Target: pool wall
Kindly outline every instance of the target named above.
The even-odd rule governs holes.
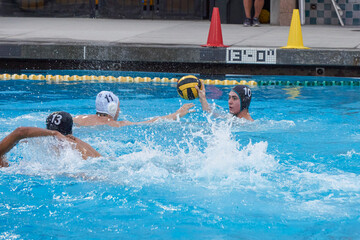
[[[317,76],[360,77],[360,46],[359,29],[354,27],[320,26],[313,26],[307,25],[292,31],[295,27],[264,25],[259,28],[245,28],[238,24],[223,24],[220,31],[210,31],[209,21],[133,20],[126,20],[62,18],[29,18],[5,17],[0,19],[0,73],[16,73],[20,70],[42,70],[51,69],[64,70],[69,69],[158,72],[189,73],[198,73],[204,75],[224,75],[228,74],[251,75],[284,75]],[[209,33],[216,33],[217,38],[222,38],[223,44],[230,47],[206,47]],[[292,38],[296,38],[296,46],[286,44]],[[311,49],[294,49],[291,47],[300,48],[305,47]],[[291,49],[283,49],[284,45]]]
[[[0,69],[2,73],[24,69],[87,69],[125,71],[177,72],[195,72],[208,75],[243,74],[252,75],[287,75],[356,77],[360,76],[360,52],[349,49],[334,50],[330,49],[310,49],[306,50],[292,49],[260,48],[208,48],[192,46],[157,46],[151,45],[147,46],[135,45],[93,45],[74,43],[61,44],[29,43],[12,43],[10,44],[0,44]]]

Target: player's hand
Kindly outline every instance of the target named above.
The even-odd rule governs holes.
[[[189,113],[193,112],[195,111],[190,109],[195,106],[193,103],[186,103],[188,104],[184,104],[180,109],[178,109],[176,113],[180,116],[178,117],[182,117]]]
[[[206,99],[206,95],[205,86],[202,80],[200,80],[201,84],[201,88],[200,88],[197,86],[195,86],[195,87],[198,92],[198,95],[201,102],[202,99]]]

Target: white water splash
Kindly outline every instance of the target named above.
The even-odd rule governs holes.
[[[131,142],[118,141],[116,137],[117,132],[111,129],[102,129],[111,132],[112,137],[104,138],[110,132],[106,132],[98,137],[83,138],[101,152],[105,157],[84,161],[79,154],[69,146],[63,146],[61,153],[54,154],[53,146],[56,140],[47,138],[32,139],[17,146],[10,155],[11,168],[0,170],[5,172],[39,176],[50,178],[57,176],[65,176],[88,181],[103,181],[131,187],[140,187],[148,185],[176,185],[181,188],[188,186],[196,188],[210,189],[220,192],[235,190],[242,192],[253,191],[263,198],[275,199],[280,198],[289,211],[299,218],[299,212],[303,212],[304,218],[311,216],[323,218],[341,216],[351,214],[347,205],[342,209],[342,213],[337,215],[336,210],[353,194],[352,201],[359,201],[356,195],[360,190],[357,184],[360,180],[358,175],[345,172],[315,172],[285,163],[280,164],[274,155],[268,153],[269,143],[265,141],[254,142],[246,133],[246,128],[256,126],[258,122],[252,123],[231,118],[218,120],[207,119],[207,123],[199,124],[176,122],[161,122],[144,131],[144,138]],[[290,122],[280,121],[276,124],[269,125],[286,128],[294,125]],[[163,136],[164,126],[169,131],[178,132],[178,136]],[[357,153],[352,150],[340,156],[349,157]],[[160,140],[156,138],[158,134],[162,134]],[[141,127],[134,131],[143,131]],[[160,126],[160,133],[155,130]],[[246,138],[241,138],[242,133]],[[343,197],[342,192],[347,192]],[[128,128],[128,132],[134,129]],[[120,133],[124,130],[119,129]]]
[[[65,173],[71,173],[78,172],[85,163],[82,159],[81,154],[75,150],[71,143],[58,141],[52,137],[40,137],[38,138],[28,139],[19,143],[11,152],[9,160],[10,164],[10,169],[13,173],[22,174],[46,176],[61,175]]]
[[[346,158],[351,158],[355,155],[360,155],[360,153],[358,153],[353,149],[349,151],[348,150],[346,154],[340,154],[337,156],[348,157]]]

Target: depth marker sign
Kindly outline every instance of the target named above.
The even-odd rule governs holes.
[[[276,64],[276,49],[262,48],[261,49],[257,48],[227,48],[226,51],[226,62],[229,63],[238,63],[259,64]]]

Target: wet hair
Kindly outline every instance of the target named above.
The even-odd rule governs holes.
[[[250,104],[251,100],[251,96],[252,96],[251,90],[248,86],[242,85],[237,85],[231,90],[233,91],[237,94],[240,100],[241,105],[240,108],[240,112],[245,109],[249,109]]]
[[[65,112],[54,112],[49,115],[46,120],[46,128],[49,130],[55,130],[59,132],[64,135],[72,134],[73,121],[72,117],[69,113]]]

